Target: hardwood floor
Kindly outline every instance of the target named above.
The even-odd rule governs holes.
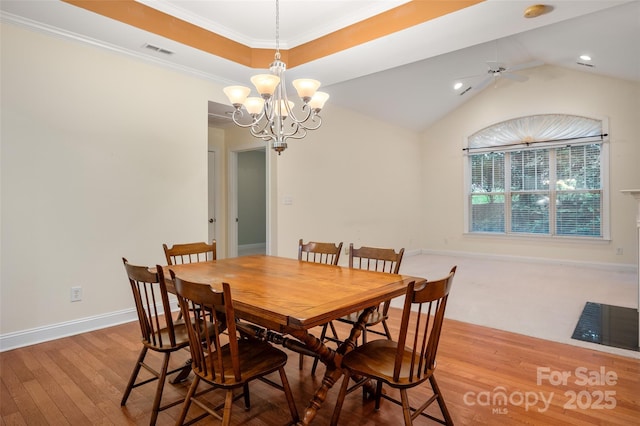
[[[455,423],[461,425],[638,425],[640,421],[640,360],[538,339],[452,320],[445,320],[438,357],[436,376]],[[148,425],[155,385],[147,385],[133,390],[126,407],[119,406],[122,393],[140,348],[138,326],[136,322],[0,353],[1,380],[0,409],[2,425]],[[283,394],[258,381],[251,384],[252,410],[244,411],[241,400],[234,407],[234,424],[255,425],[284,425],[290,419]],[[341,425],[402,425],[401,408],[383,399],[380,411],[374,411],[372,400],[363,402],[361,392],[347,395],[341,417]],[[320,367],[316,377],[310,377],[311,360],[306,358],[304,370],[298,371],[298,354],[290,353],[287,374],[301,414],[322,378]],[[335,386],[330,392],[313,424],[328,425],[337,393]],[[157,425],[173,425],[181,409],[177,406],[160,413]],[[165,401],[186,394],[187,383],[165,386]],[[186,351],[173,358],[172,364],[179,365],[190,357]],[[393,308],[390,324],[393,333],[400,311]],[[427,384],[418,391],[424,395],[429,395]],[[210,418],[197,424],[218,424]],[[433,424],[422,417],[415,424]],[[190,418],[198,411],[193,406]]]

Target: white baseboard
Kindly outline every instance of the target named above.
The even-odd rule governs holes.
[[[459,257],[483,258],[492,260],[516,262],[535,263],[573,266],[623,272],[634,272],[638,270],[638,266],[634,264],[629,264],[581,261],[563,259],[517,256],[471,252],[449,251],[433,250],[423,249],[421,250],[413,250],[410,255],[425,254]]]
[[[239,245],[238,248],[241,249],[251,250],[254,249],[262,249],[266,247],[266,243],[252,243],[254,244],[249,244]]]
[[[18,348],[61,338],[82,333],[117,325],[133,321],[137,321],[137,314],[135,308],[128,309],[56,324],[0,335],[0,352]]]
[[[266,243],[256,243],[254,244],[249,244],[239,245],[238,248],[238,255],[246,255],[260,253],[266,253]]]

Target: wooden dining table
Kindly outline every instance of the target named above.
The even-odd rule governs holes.
[[[309,403],[300,424],[309,425],[324,401],[328,392],[342,375],[341,362],[343,356],[354,348],[369,315],[382,302],[404,294],[410,281],[422,281],[422,278],[307,262],[289,258],[264,255],[254,255],[164,267],[172,270],[180,279],[208,284],[221,291],[223,281],[230,284],[234,309],[239,318],[255,325],[243,329],[256,337],[276,343],[298,352],[317,356],[327,366],[322,382]],[[313,328],[356,311],[362,311],[358,323],[354,325],[347,339],[334,350],[308,331]],[[168,282],[168,291],[175,291],[172,287]]]

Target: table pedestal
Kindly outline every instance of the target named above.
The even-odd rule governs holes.
[[[357,341],[364,329],[368,319],[376,307],[369,307],[363,311],[354,325],[347,339],[339,345],[337,349],[333,350],[325,345],[323,341],[315,337],[306,330],[298,329],[290,330],[289,334],[298,340],[288,338],[283,335],[252,324],[240,322],[236,325],[240,331],[248,336],[280,345],[296,352],[311,356],[317,356],[326,366],[326,371],[320,387],[316,391],[305,411],[302,419],[297,425],[305,426],[310,424],[325,400],[328,392],[342,376],[341,361],[343,356],[355,348]]]

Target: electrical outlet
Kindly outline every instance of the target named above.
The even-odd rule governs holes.
[[[82,287],[78,286],[71,288],[70,301],[73,302],[81,301],[82,299]]]
[[[623,255],[623,248],[617,248],[616,251],[616,255]]]
[[[350,248],[346,247],[344,249],[344,255],[348,255],[349,253],[349,249]]]

